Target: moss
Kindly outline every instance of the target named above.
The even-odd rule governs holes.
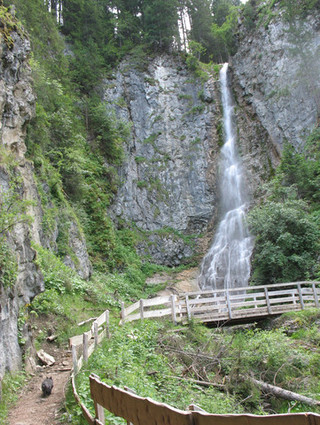
[[[9,9],[1,5],[0,6],[0,33],[3,37],[5,42],[9,48],[12,48],[14,43],[12,36],[11,37],[12,32],[16,31],[20,36],[25,37],[25,33],[24,33],[22,25],[9,11]]]

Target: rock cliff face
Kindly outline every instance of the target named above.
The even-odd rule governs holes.
[[[28,337],[27,330],[18,329],[18,322],[19,310],[29,303],[40,292],[44,290],[43,278],[35,263],[36,252],[31,246],[31,240],[45,247],[55,245],[58,234],[56,230],[45,236],[42,227],[43,210],[34,175],[33,164],[25,158],[26,149],[25,140],[27,123],[34,114],[35,98],[32,90],[31,73],[27,60],[30,50],[30,42],[13,31],[11,35],[13,43],[9,48],[5,42],[0,42],[0,205],[2,217],[6,209],[10,214],[15,206],[12,200],[6,201],[14,185],[14,193],[18,194],[17,202],[24,200],[33,201],[33,205],[29,207],[28,213],[34,219],[30,226],[27,222],[20,222],[18,215],[14,225],[7,229],[1,227],[0,232],[5,236],[6,242],[17,262],[18,270],[16,281],[9,284],[4,281],[4,265],[0,262],[0,379],[6,371],[12,371],[18,369],[21,364],[21,352],[18,342],[18,332],[24,332],[24,337]],[[84,277],[89,277],[91,269],[84,239],[75,223],[70,229],[69,234],[70,248],[79,259],[78,272]]]
[[[0,108],[1,144],[2,148],[1,155],[1,170],[0,177],[1,199],[3,200],[10,187],[13,178],[12,173],[21,178],[19,190],[22,197],[25,196],[24,191],[32,174],[32,165],[24,159],[26,148],[24,142],[26,122],[31,118],[34,112],[34,96],[31,88],[30,71],[25,63],[30,50],[29,42],[14,33],[13,38],[13,45],[10,50],[3,42],[0,48],[1,63],[0,74]],[[6,370],[15,370],[21,365],[21,354],[18,342],[18,321],[19,309],[26,304],[38,293],[44,290],[42,277],[33,261],[36,254],[30,244],[30,234],[28,226],[24,223],[20,223],[11,228],[7,237],[8,244],[16,255],[18,264],[18,274],[16,283],[7,288],[2,281],[0,285],[0,378]],[[9,171],[8,162],[4,160],[6,151],[14,163],[14,170]]]
[[[242,103],[250,108],[256,120],[260,122],[267,133],[275,149],[280,152],[286,140],[299,149],[316,124],[320,113],[320,82],[319,78],[320,60],[320,13],[315,10],[312,16],[288,21],[284,18],[284,10],[274,8],[274,17],[265,29],[264,25],[259,26],[249,34],[244,25],[240,25],[240,48],[232,60],[235,84],[238,96]]]
[[[136,225],[147,237],[146,242],[141,242],[138,248],[142,254],[151,256],[153,261],[170,266],[177,265],[197,253],[202,254],[206,252],[213,235],[213,228],[217,223],[218,194],[217,187],[218,165],[219,154],[223,139],[222,109],[220,98],[220,83],[211,76],[205,83],[194,77],[181,60],[168,56],[163,56],[155,58],[143,72],[132,67],[129,62],[122,63],[113,79],[106,83],[105,96],[107,108],[119,118],[131,123],[131,135],[126,147],[126,159],[119,172],[123,183],[114,201],[111,211],[114,217]],[[270,138],[267,132],[253,116],[254,114],[241,106],[236,114],[239,125],[239,149],[243,157],[250,193],[253,194],[261,182],[269,176],[271,166],[275,159],[271,147]]]
[[[107,107],[115,112],[117,117],[131,123],[131,135],[126,147],[126,160],[120,172],[123,183],[112,206],[113,215],[128,222],[132,222],[148,236],[148,242],[140,243],[140,252],[151,255],[153,261],[168,265],[180,264],[182,258],[193,256],[194,248],[186,242],[185,235],[192,235],[197,237],[208,230],[209,225],[216,212],[215,180],[219,138],[217,130],[220,124],[219,94],[215,86],[215,81],[211,78],[203,84],[177,59],[165,55],[155,58],[143,72],[132,67],[128,62],[122,63],[113,79],[106,83],[105,98],[112,104]]]

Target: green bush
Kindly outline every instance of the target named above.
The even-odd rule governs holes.
[[[320,233],[319,228],[312,218],[308,213],[307,205],[302,201],[289,201],[281,202],[267,202],[263,205],[254,209],[249,215],[248,220],[251,230],[256,237],[253,266],[254,264],[254,282],[266,284],[276,282],[291,282],[308,278],[314,276],[314,269],[319,251],[319,245]]]

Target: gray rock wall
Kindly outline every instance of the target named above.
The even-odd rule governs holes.
[[[1,156],[0,189],[3,200],[12,182],[12,164],[10,169],[8,162],[15,160],[14,175],[21,178],[20,189],[22,199],[27,197],[25,191],[28,185],[28,178],[32,173],[32,164],[24,159],[26,148],[24,143],[25,133],[25,124],[34,115],[34,97],[31,86],[30,71],[25,61],[31,49],[28,41],[13,33],[12,35],[14,42],[11,50],[3,43],[0,47],[0,144],[2,148]],[[7,241],[18,261],[18,274],[16,283],[11,286],[4,286],[3,282],[0,282],[0,377],[2,377],[5,371],[13,371],[19,368],[21,364],[21,353],[18,341],[18,321],[19,309],[29,303],[36,294],[44,290],[42,277],[33,261],[36,254],[30,243],[31,239],[30,229],[27,224],[18,223],[7,234]],[[6,152],[10,152],[9,158]]]
[[[170,265],[180,264],[181,260],[194,254],[194,248],[170,229],[185,235],[193,235],[197,237],[206,231],[216,212],[215,180],[219,138],[217,130],[220,120],[219,93],[212,78],[203,84],[191,73],[179,59],[164,55],[152,60],[145,71],[140,71],[130,66],[129,62],[122,63],[112,80],[106,82],[105,96],[107,108],[115,113],[117,117],[131,123],[131,135],[126,147],[126,159],[119,172],[123,183],[118,192],[111,209],[113,216],[135,224],[149,235],[147,242],[140,244],[140,253],[148,254],[158,263]]]
[[[25,140],[27,123],[35,114],[35,97],[32,90],[31,72],[27,59],[30,52],[30,42],[13,31],[11,35],[14,43],[9,48],[4,42],[0,44],[0,208],[7,208],[9,204],[2,205],[14,179],[18,179],[17,188],[21,199],[33,201],[33,205],[29,207],[28,213],[33,219],[31,224],[20,222],[17,217],[17,223],[6,232],[6,240],[16,258],[18,266],[17,280],[13,285],[4,284],[0,277],[0,380],[5,372],[17,370],[21,365],[21,351],[18,341],[18,323],[19,311],[29,304],[36,295],[44,290],[43,278],[35,263],[36,252],[31,246],[31,240],[47,248],[55,248],[58,231],[59,217],[56,218],[56,228],[49,234],[45,234],[42,223],[44,213],[35,178],[33,164],[25,158],[26,149]],[[87,278],[91,272],[91,267],[86,248],[84,237],[75,223],[71,223],[69,231],[69,241],[70,247],[78,261],[75,265],[71,258],[65,258],[67,264],[77,270],[82,277]],[[28,337],[28,332],[24,331],[24,337]]]
[[[250,107],[255,117],[267,132],[270,139],[276,151],[281,152],[285,140],[291,143],[298,149],[302,147],[306,138],[317,123],[320,112],[320,81],[319,77],[320,61],[320,13],[313,10],[313,15],[305,18],[301,18],[289,23],[284,19],[284,10],[274,9],[274,16],[268,26],[261,25],[249,34],[244,26],[240,26],[240,48],[232,60],[233,70],[239,98]]]

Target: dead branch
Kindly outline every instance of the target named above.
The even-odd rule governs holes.
[[[320,406],[320,401],[301,395],[284,389],[280,387],[269,384],[262,381],[257,380],[253,377],[249,377],[249,380],[261,388],[263,392],[266,392],[271,394],[277,397],[279,397],[287,400],[300,402],[311,406]]]

